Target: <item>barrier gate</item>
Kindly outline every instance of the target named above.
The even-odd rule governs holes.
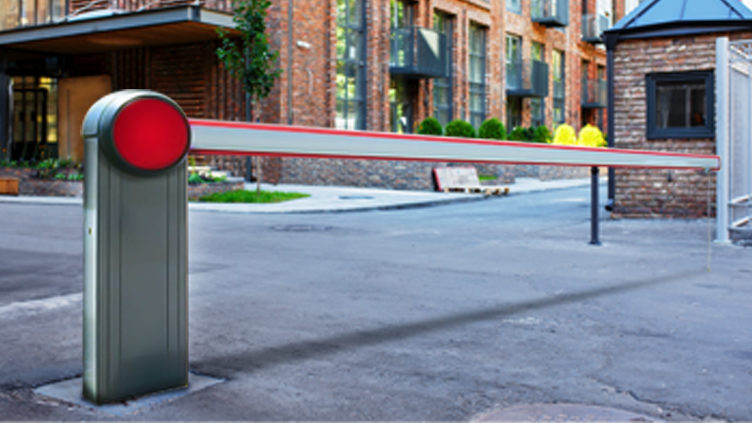
[[[405,160],[539,164],[595,167],[660,168],[716,170],[721,166],[719,157],[626,150],[615,150],[440,137],[421,136],[187,119],[175,102],[156,92],[130,90],[111,94],[99,100],[87,113],[82,130],[85,141],[84,328],[84,362],[83,397],[97,404],[118,401],[158,391],[186,386],[188,382],[187,239],[187,172],[185,160],[189,150],[202,154],[256,155],[379,160]]]

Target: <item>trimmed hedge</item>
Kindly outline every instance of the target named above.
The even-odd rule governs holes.
[[[455,119],[447,124],[445,130],[445,136],[468,138],[476,138],[476,132],[473,126],[469,123],[463,120],[459,119]]]
[[[526,142],[529,141],[526,129],[520,126],[516,127],[509,133],[508,138],[509,140],[516,141]]]
[[[541,125],[535,128],[534,135],[534,142],[541,143],[550,143],[553,137],[548,127],[544,125]]]
[[[578,144],[579,145],[591,147],[607,147],[607,142],[599,128],[592,126],[588,124],[583,128],[581,130],[579,135]]]
[[[506,135],[506,129],[503,123],[497,118],[492,118],[483,122],[480,126],[478,132],[478,138],[485,139],[490,139],[501,140],[505,139]]]
[[[562,145],[576,145],[577,141],[575,132],[572,126],[565,124],[561,124],[563,125],[558,126],[556,130],[554,135],[553,144]]]
[[[420,123],[417,129],[417,134],[428,135],[443,135],[443,130],[442,126],[438,120],[434,117],[427,117]]]

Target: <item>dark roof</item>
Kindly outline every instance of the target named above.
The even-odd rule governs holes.
[[[683,28],[688,33],[708,32],[722,28],[743,26],[752,29],[752,11],[738,0],[644,0],[642,3],[610,29],[605,32],[612,33],[629,33],[652,32],[658,35],[681,35]],[[663,31],[655,32],[659,29],[674,28],[669,32]]]

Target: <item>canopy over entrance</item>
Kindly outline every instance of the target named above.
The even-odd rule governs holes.
[[[192,43],[218,39],[216,28],[222,28],[232,31],[234,27],[231,14],[206,9],[196,6],[181,6],[177,7],[126,13],[110,10],[87,13],[56,24],[21,28],[0,33],[0,51],[5,52],[7,60],[12,61],[43,56],[73,55],[99,53],[118,49]]]

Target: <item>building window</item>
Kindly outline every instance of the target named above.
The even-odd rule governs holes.
[[[544,100],[541,98],[530,98],[530,110],[531,126],[536,127],[545,124],[545,117]]]
[[[506,0],[507,8],[507,10],[520,14],[522,13],[521,2],[521,0]]]
[[[515,127],[522,126],[522,97],[508,97],[507,104],[507,129],[510,133]]]
[[[336,77],[337,95],[335,127],[341,129],[365,129],[365,103],[364,98],[365,82],[364,73],[365,69],[364,26],[362,0],[337,0],[337,20],[336,39],[337,61]]]
[[[400,133],[412,133],[412,113],[411,106],[407,92],[407,85],[404,78],[393,78],[390,82],[389,99],[390,97],[390,128],[391,132]]]
[[[554,124],[558,125],[565,123],[565,74],[565,56],[564,52],[555,49],[552,56],[553,76],[553,116]]]
[[[12,104],[11,136],[10,145],[3,143],[3,147],[7,149],[8,156],[11,160],[28,161],[34,161],[57,157],[58,143],[58,127],[57,123],[58,111],[58,87],[56,79],[45,77],[37,77],[21,76],[12,78],[12,91],[13,95]],[[5,158],[4,153],[0,158]]]
[[[445,35],[447,40],[446,63],[446,78],[437,78],[433,80],[433,104],[434,116],[444,126],[453,119],[453,70],[452,65],[453,61],[452,50],[453,39],[452,35],[453,29],[453,22],[450,16],[443,13],[435,12],[433,25],[435,31]]]
[[[537,127],[545,123],[545,103],[543,98],[538,97],[530,98],[531,116],[531,126]],[[531,45],[531,59],[534,61],[545,62],[545,46],[542,44],[534,41]]]
[[[486,107],[485,106],[486,95],[485,78],[486,32],[485,28],[475,25],[471,25],[469,31],[469,64],[470,68],[469,77],[470,105],[469,109],[470,113],[470,122],[477,130],[485,118]]]
[[[518,36],[507,34],[506,39],[505,62],[506,60],[506,85],[508,89],[520,89],[523,87],[522,74],[522,55],[521,57],[522,38]]]
[[[679,138],[711,138],[715,136],[714,118],[713,77],[713,71],[702,71],[666,74],[648,74],[646,78],[647,98],[647,138],[652,139]]]

